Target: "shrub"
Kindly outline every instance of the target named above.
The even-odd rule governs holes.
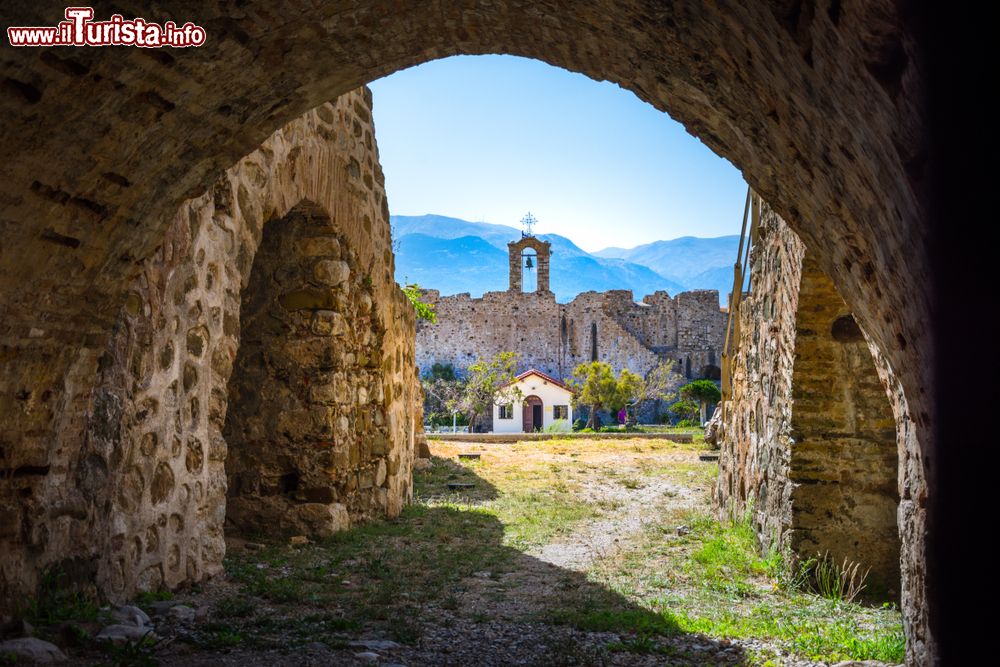
[[[669,409],[676,420],[685,421],[695,421],[698,417],[700,408],[698,403],[689,399],[682,399],[672,404]]]
[[[570,431],[570,426],[568,420],[564,419],[557,419],[544,428],[545,432],[550,433],[558,433]]]

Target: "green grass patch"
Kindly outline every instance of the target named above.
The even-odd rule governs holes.
[[[419,642],[426,624],[442,624],[454,616],[478,622],[496,621],[492,607],[469,603],[505,599],[509,609],[524,605],[523,616],[591,631],[622,633],[622,640],[607,650],[670,655],[678,634],[701,635],[710,639],[757,639],[802,658],[826,661],[873,659],[899,663],[904,646],[899,610],[829,600],[800,589],[778,552],[758,553],[754,530],[748,520],[721,524],[704,509],[691,510],[691,494],[683,492],[653,505],[658,519],[596,559],[585,575],[543,564],[526,554],[573,532],[588,520],[624,512],[621,488],[647,488],[657,477],[706,494],[718,471],[716,464],[693,461],[692,445],[659,440],[602,441],[554,440],[484,448],[482,460],[461,461],[439,456],[414,477],[415,502],[396,519],[368,523],[301,548],[260,540],[269,546],[258,552],[234,552],[226,560],[227,571],[240,590],[214,604],[214,620],[201,631],[200,645],[221,650],[229,647],[274,648],[319,641],[338,648],[363,632],[412,645]],[[618,488],[620,493],[594,500],[594,485]],[[550,577],[553,585],[540,595],[535,584],[539,576]],[[552,646],[553,665],[570,654]],[[452,482],[473,487],[451,489]]]
[[[565,614],[556,618],[582,629],[604,629],[642,634],[693,633],[715,638],[769,640],[801,658],[834,662],[844,660],[877,660],[901,663],[906,650],[899,611],[889,603],[878,607],[827,599],[796,587],[796,578],[775,549],[761,555],[749,518],[723,524],[707,514],[692,514],[681,518],[689,533],[664,540],[664,531],[648,528],[644,540],[595,569],[598,579],[660,620],[652,620],[641,612]]]
[[[33,624],[52,624],[67,620],[76,620],[91,621],[96,619],[98,614],[98,605],[92,597],[80,591],[60,567],[55,566],[47,569],[41,575],[35,596],[27,600],[22,607],[19,615]]]

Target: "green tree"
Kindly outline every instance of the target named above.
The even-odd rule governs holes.
[[[634,414],[637,406],[644,401],[661,399],[670,400],[676,396],[675,388],[680,384],[680,376],[676,371],[676,362],[662,362],[642,377],[624,368],[619,376],[619,391],[629,415],[628,419],[634,423],[635,418]]]
[[[452,424],[453,405],[461,395],[464,389],[464,383],[456,373],[452,364],[447,364],[436,363],[431,366],[430,370],[422,375],[420,379],[422,388],[424,392],[424,407],[425,421],[433,426],[448,425]],[[464,416],[456,421],[462,425],[466,425]]]
[[[477,417],[491,410],[493,405],[519,402],[523,397],[522,392],[514,383],[516,379],[516,365],[517,355],[512,352],[502,352],[487,360],[481,358],[468,367],[466,379],[461,394],[448,404],[450,408],[462,411],[468,415],[470,428],[474,427]]]
[[[436,323],[436,311],[433,305],[423,300],[423,289],[416,283],[411,283],[400,287],[404,294],[414,307],[416,314],[418,318],[432,323]]]
[[[604,409],[616,411],[624,407],[626,399],[621,389],[619,381],[610,365],[604,362],[594,362],[579,364],[574,370],[572,376],[566,383],[575,389],[572,401],[574,408],[581,405],[589,408],[589,415],[586,428],[595,428],[597,411]],[[634,380],[628,377],[629,384]]]
[[[703,379],[693,381],[681,387],[680,392],[681,396],[686,399],[698,402],[700,411],[700,421],[703,425],[707,420],[707,407],[709,403],[717,403],[721,398],[721,392],[717,385],[712,381]]]
[[[681,399],[672,404],[668,410],[675,415],[679,422],[691,422],[698,417],[699,410],[699,406],[697,402],[687,399]]]

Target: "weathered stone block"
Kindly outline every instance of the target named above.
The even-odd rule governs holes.
[[[339,286],[346,282],[350,276],[350,269],[347,262],[332,260],[322,260],[315,265],[313,271],[313,276],[315,280],[321,284],[331,286]]]
[[[325,310],[314,311],[312,322],[312,332],[317,335],[324,336],[341,336],[347,333],[348,328],[344,316],[335,311]]]

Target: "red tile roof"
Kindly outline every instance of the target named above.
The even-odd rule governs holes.
[[[515,381],[520,381],[531,375],[537,376],[548,382],[560,387],[571,392],[574,390],[563,382],[552,377],[536,369],[532,368],[516,376]]]

